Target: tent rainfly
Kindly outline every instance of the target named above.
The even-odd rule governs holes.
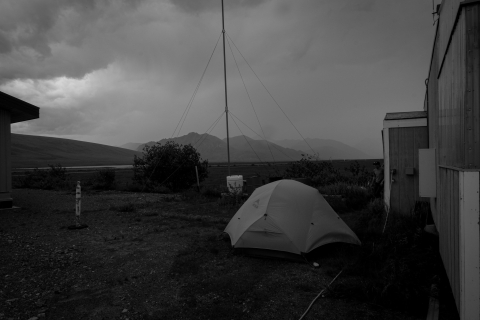
[[[291,257],[305,254],[322,245],[335,242],[342,242],[360,245],[360,241],[356,235],[333,210],[317,189],[308,186],[300,182],[292,180],[279,180],[257,188],[237,212],[224,230],[230,236],[232,247],[237,248],[246,248],[255,254],[282,257]]]

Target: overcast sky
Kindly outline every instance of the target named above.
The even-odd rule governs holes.
[[[2,0],[0,4],[0,90],[40,107],[40,119],[12,125],[12,133],[52,136],[115,145],[131,142],[144,142],[171,137],[197,86],[222,30],[221,0]],[[225,30],[233,42],[226,45],[229,110],[252,129],[261,135],[254,108],[268,139],[301,139],[299,135],[255,76],[257,75],[286,114],[304,137],[333,139],[355,146],[366,142],[380,153],[382,121],[387,112],[422,110],[434,31],[431,0],[225,0]],[[191,132],[205,133],[225,108],[222,50],[221,38],[179,135]],[[226,136],[224,117],[210,133],[221,138]],[[241,134],[234,122],[230,120],[230,136]],[[237,120],[242,132],[252,138],[256,135]],[[238,64],[253,105],[253,109],[237,69]]]

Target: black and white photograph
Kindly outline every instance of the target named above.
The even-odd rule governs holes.
[[[0,320],[87,319],[155,320],[166,319],[258,320],[307,319],[480,320],[480,0],[0,0]]]

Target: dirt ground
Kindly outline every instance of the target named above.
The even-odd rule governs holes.
[[[322,260],[317,260],[321,268],[315,268],[310,264],[248,257],[231,251],[229,240],[222,237],[222,231],[237,208],[219,205],[215,202],[208,202],[191,207],[188,202],[157,194],[143,194],[112,191],[84,193],[82,197],[82,222],[89,226],[80,230],[71,230],[66,227],[74,224],[75,192],[17,189],[13,191],[14,204],[21,209],[0,211],[0,319],[299,319],[316,295],[329,284],[334,276],[324,269]],[[327,291],[314,305],[305,319],[417,319],[398,312],[358,301],[330,298]]]

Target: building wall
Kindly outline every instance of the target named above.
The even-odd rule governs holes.
[[[439,248],[442,259],[451,287],[457,306],[457,310],[460,310],[459,301],[460,303],[460,273],[459,269],[460,265],[459,256],[459,230],[460,232],[459,223],[459,171],[453,169],[440,167],[438,180],[442,188],[438,189],[437,198],[437,215],[435,221],[436,226],[439,233]]]
[[[10,198],[11,184],[11,164],[10,155],[11,143],[10,120],[10,113],[4,109],[0,109],[0,201],[6,197]]]
[[[465,14],[461,14],[450,45],[444,60],[443,65],[438,81],[438,111],[436,115],[438,127],[438,164],[462,168],[466,167],[465,158],[465,125],[464,121],[465,105],[466,76],[465,63],[465,42],[466,38],[465,29]]]
[[[455,23],[457,16],[458,9],[463,0],[443,0],[441,5],[441,9],[439,23],[439,29],[438,50],[441,57],[443,58],[447,49],[450,35],[452,29]]]
[[[418,149],[424,148],[428,148],[428,131],[427,127],[400,127],[398,128],[389,128],[389,170],[396,169],[396,174],[392,177],[395,181],[391,184],[390,195],[390,209],[397,213],[408,214],[415,204],[416,200],[429,200],[419,197],[419,189],[418,172],[419,166],[418,153]],[[414,167],[414,175],[406,175],[405,171],[407,167]],[[389,180],[388,176],[385,181]]]
[[[437,196],[431,200],[433,218],[439,233],[439,248],[461,319],[480,319],[480,267],[480,232],[479,217],[480,200],[479,196],[480,144],[480,30],[479,22],[480,14],[480,1],[468,0],[443,0],[431,61],[426,98],[426,109],[428,113],[429,139],[429,148],[436,148]]]
[[[465,26],[463,31],[466,36],[465,43],[462,43],[465,53],[465,63],[462,69],[466,71],[466,85],[463,93],[465,96],[464,104],[465,108],[464,114],[465,124],[464,132],[465,136],[465,168],[480,168],[480,78],[480,61],[479,37],[480,33],[479,24],[480,4],[464,6],[461,15],[465,17],[465,24],[460,22]]]

